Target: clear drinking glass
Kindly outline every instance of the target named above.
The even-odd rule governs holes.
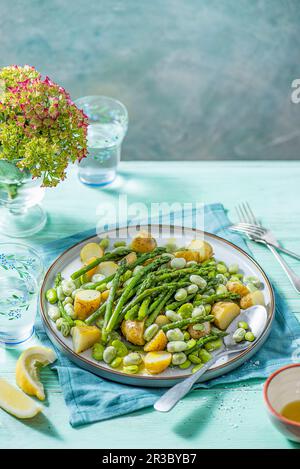
[[[122,142],[127,131],[128,123],[128,114],[124,105],[115,99],[103,96],[86,96],[76,100],[76,105],[83,110],[88,117],[89,121],[88,130],[88,155],[78,163],[79,177],[83,183],[93,185],[104,185],[112,182],[115,177],[118,164],[120,160],[121,146]]]
[[[43,264],[41,258],[37,252],[32,248],[22,244],[8,243],[0,243],[0,342],[10,345],[16,345],[29,339],[32,335],[34,331],[34,322],[37,311],[37,304],[38,292],[43,273]]]

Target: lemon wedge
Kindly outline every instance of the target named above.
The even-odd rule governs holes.
[[[39,368],[54,362],[57,357],[53,350],[49,348],[41,346],[35,346],[29,348],[22,353],[17,361],[16,370],[16,381],[19,387],[27,394],[36,396],[39,400],[45,400],[45,395],[44,388],[39,378]]]
[[[0,407],[9,413],[21,419],[32,418],[42,410],[42,406],[38,404],[21,391],[13,386],[3,378],[0,378]]]

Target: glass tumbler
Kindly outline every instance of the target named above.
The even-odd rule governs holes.
[[[88,132],[88,155],[78,163],[79,179],[86,184],[99,186],[108,184],[114,180],[120,159],[121,145],[128,128],[128,114],[125,106],[120,102],[112,98],[103,96],[86,96],[76,100],[76,105],[83,110],[89,119]]]
[[[37,303],[39,287],[44,272],[42,260],[38,253],[32,248],[22,244],[8,243],[0,243],[0,342],[9,345],[17,345],[27,340],[33,335],[34,329],[34,322],[37,311]]]

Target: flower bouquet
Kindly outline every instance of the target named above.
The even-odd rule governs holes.
[[[66,177],[66,169],[69,163],[79,161],[87,155],[87,130],[88,120],[83,111],[77,108],[66,91],[47,77],[43,79],[41,75],[35,68],[27,65],[23,67],[17,66],[4,67],[0,71],[0,201],[3,208],[8,209],[5,217],[1,216],[0,229],[8,234],[16,236],[26,236],[39,230],[45,224],[46,216],[42,209],[38,204],[43,196],[43,187],[51,187],[55,186]]]

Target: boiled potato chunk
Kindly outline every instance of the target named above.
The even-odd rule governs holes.
[[[188,249],[192,251],[196,251],[198,254],[198,262],[202,262],[212,257],[213,253],[213,249],[211,245],[207,242],[203,240],[197,239],[193,240],[192,240],[188,247]]]
[[[256,291],[249,293],[245,296],[241,298],[240,303],[240,305],[242,309],[246,309],[254,305],[260,305],[265,306],[265,302],[263,294],[260,290],[256,290]]]
[[[164,350],[166,346],[168,341],[166,336],[165,333],[161,330],[159,330],[156,335],[152,338],[152,340],[147,343],[144,348],[145,351],[148,352],[156,351],[160,351]]]
[[[211,331],[211,326],[210,322],[206,322],[204,323],[203,324],[203,330],[196,330],[194,329],[192,324],[191,323],[188,327],[188,331],[190,335],[193,339],[199,339],[202,337],[209,335]]]
[[[218,302],[213,305],[212,311],[212,315],[214,315],[214,322],[217,327],[222,330],[226,330],[232,321],[239,315],[240,311],[240,307],[236,304],[232,302]]]
[[[227,289],[230,291],[230,292],[238,294],[242,297],[248,294],[249,293],[249,289],[244,285],[240,282],[236,281],[231,281],[226,284]]]
[[[121,330],[123,334],[127,341],[128,341],[135,345],[144,345],[145,341],[143,337],[144,331],[144,321],[124,320],[121,325]]]
[[[154,352],[148,352],[144,360],[145,368],[150,374],[158,374],[162,372],[170,365],[172,358],[172,354],[168,352],[164,351],[158,351]]]
[[[179,258],[183,258],[187,261],[186,262],[192,261],[199,262],[199,253],[196,251],[188,250],[184,250],[182,251],[177,251],[174,253],[175,257]]]
[[[72,338],[74,351],[77,353],[81,353],[91,347],[97,342],[101,339],[101,333],[99,329],[95,326],[75,326],[72,330]]]
[[[99,264],[97,268],[97,273],[104,275],[106,277],[108,277],[115,274],[118,269],[118,264],[112,261],[104,261]]]
[[[133,250],[139,253],[145,253],[153,251],[157,246],[157,244],[156,240],[152,237],[150,233],[143,231],[142,231],[131,241],[131,246]]]
[[[125,259],[127,265],[133,264],[137,259],[137,256],[135,252],[132,252],[127,255],[126,255],[124,259]]]
[[[80,254],[81,261],[84,263],[89,261],[92,258],[99,258],[103,257],[104,253],[103,249],[99,246],[99,244],[93,242],[87,244],[81,249]]]
[[[82,290],[75,294],[74,309],[78,319],[84,320],[91,314],[98,309],[101,302],[101,293],[95,290]]]

